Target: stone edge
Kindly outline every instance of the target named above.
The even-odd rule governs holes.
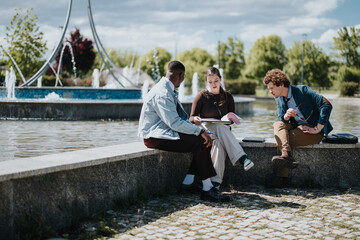
[[[150,149],[146,148],[142,142],[134,142],[134,143],[115,145],[111,146],[87,149],[41,156],[28,158],[22,158],[0,162],[0,182],[9,180],[35,176],[56,172],[94,166],[112,162],[120,161],[132,158],[147,156],[157,154],[161,152],[160,150]],[[360,149],[360,143],[355,144],[318,144],[310,146],[300,147],[301,148],[312,148],[316,149],[341,148],[351,149],[353,148]],[[240,144],[244,147],[275,148],[276,144],[274,140],[266,139],[265,143],[243,142],[238,138]]]

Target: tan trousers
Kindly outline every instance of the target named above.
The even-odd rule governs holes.
[[[229,126],[223,124],[215,123],[207,123],[202,126],[209,132],[214,133],[210,135],[213,140],[213,144],[211,150],[211,157],[213,164],[215,170],[217,175],[215,177],[211,177],[211,181],[222,183],[225,167],[225,162],[227,155],[234,166],[241,156],[245,155],[245,153],[239,142],[232,133]]]
[[[304,133],[299,127],[295,128],[290,124],[282,122],[283,121],[279,121],[274,123],[273,128],[274,126],[274,133],[277,144],[277,151],[280,156],[282,151],[286,151],[291,152],[292,147],[304,146],[316,144],[320,143],[323,137],[323,133],[314,134]],[[289,169],[284,167],[277,169],[277,176],[284,177],[288,177],[289,173]]]

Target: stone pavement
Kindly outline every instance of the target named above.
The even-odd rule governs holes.
[[[223,193],[232,195],[232,202],[223,204],[213,203],[200,200],[198,195],[167,195],[159,198],[114,210],[109,211],[96,220],[95,219],[82,223],[79,236],[85,238],[109,236],[105,239],[360,239],[360,189],[299,189],[295,188],[275,189],[268,189],[258,186],[242,188],[229,188]]]

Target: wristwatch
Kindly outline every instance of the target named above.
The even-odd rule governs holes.
[[[318,129],[316,125],[314,128],[315,131],[318,131]]]

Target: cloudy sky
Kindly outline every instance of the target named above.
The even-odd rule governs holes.
[[[156,0],[152,1],[142,0],[91,0],[93,15],[97,31],[104,46],[108,48],[137,51],[142,54],[158,46],[166,49],[173,54],[196,47],[204,48],[212,54],[216,54],[216,45],[218,40],[224,41],[230,36],[235,36],[244,42],[246,54],[258,37],[276,34],[280,36],[288,49],[294,42],[303,39],[303,34],[307,34],[307,39],[315,41],[328,53],[338,29],[344,26],[355,26],[360,27],[360,1],[356,0],[184,0],[180,1],[170,0]],[[0,44],[4,44],[5,29],[14,14],[14,8],[33,8],[35,13],[38,17],[38,24],[45,35],[49,50],[52,50],[61,34],[61,28],[64,24],[69,0],[2,0],[0,11]],[[87,0],[73,0],[72,12],[68,29],[72,31],[77,27],[85,37],[92,39],[87,13]]]

